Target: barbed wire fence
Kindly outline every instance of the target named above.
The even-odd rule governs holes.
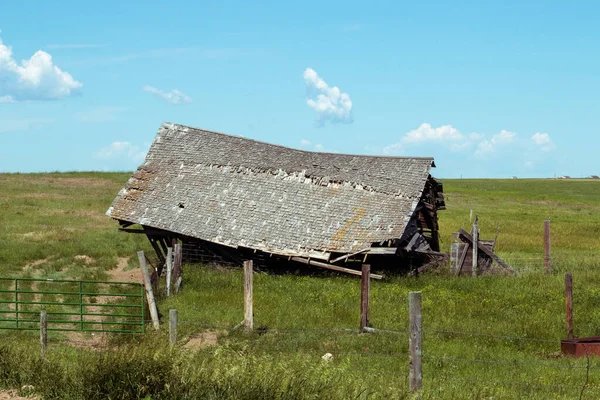
[[[600,371],[600,365],[591,365],[589,355],[586,365],[581,365],[570,359],[557,359],[556,362],[479,357],[474,357],[428,352],[427,342],[437,340],[434,336],[444,336],[443,340],[449,341],[457,337],[473,338],[480,337],[504,341],[533,342],[560,345],[562,340],[555,339],[528,337],[451,329],[424,328],[419,306],[419,323],[412,321],[413,313],[411,308],[411,322],[406,329],[384,329],[372,327],[367,323],[357,328],[307,329],[283,329],[255,328],[245,320],[236,325],[214,324],[196,320],[177,319],[177,313],[169,312],[170,341],[174,345],[180,345],[183,341],[177,334],[178,327],[189,327],[188,331],[218,330],[228,334],[243,331],[246,335],[241,345],[247,351],[289,354],[301,352],[310,354],[320,358],[327,354],[337,358],[359,357],[366,359],[394,359],[398,369],[378,368],[378,365],[366,362],[359,368],[352,364],[345,367],[361,374],[372,374],[392,377],[404,381],[419,380],[418,387],[411,386],[411,391],[416,392],[421,389],[424,381],[425,389],[440,383],[449,382],[460,384],[481,385],[509,387],[520,386],[530,388],[549,388],[577,392],[580,399],[587,391],[596,394],[600,391],[600,383],[590,384],[590,371]],[[342,335],[392,335],[396,337],[399,349],[406,347],[406,343],[410,341],[409,351],[396,351],[360,350],[349,348],[338,340]],[[479,376],[469,377],[446,374],[440,365],[456,367],[473,364],[486,366],[492,368],[515,368],[517,380],[485,379]],[[238,265],[227,258],[198,246],[184,246],[182,250],[184,260],[190,263],[211,264],[233,266]],[[552,383],[524,380],[519,372],[527,368],[549,368],[570,373],[568,378],[573,384]],[[519,269],[520,272],[544,269],[544,257],[507,257],[506,260]],[[276,335],[316,335],[315,343],[303,341],[280,341],[274,344],[263,340],[265,334]],[[334,344],[323,345],[322,336],[333,336]],[[367,299],[366,310],[361,306],[361,317],[366,312],[368,321],[368,288],[366,293],[361,292]],[[414,371],[415,364],[427,366],[425,375],[420,371]],[[421,336],[416,351],[413,343],[414,335]],[[244,293],[244,308],[248,307],[248,296]],[[307,368],[313,367],[315,363],[306,363]],[[254,263],[261,265],[258,256]],[[432,337],[423,339],[423,335]],[[247,284],[248,275],[244,276]],[[185,336],[193,337],[193,333]],[[436,374],[431,372],[437,368]]]
[[[177,333],[178,327],[188,327],[187,331],[217,330],[228,334],[241,331],[248,333],[240,345],[245,351],[290,354],[301,352],[315,357],[343,359],[353,357],[369,359],[398,360],[393,370],[385,366],[364,362],[360,368],[354,368],[355,362],[345,366],[358,372],[394,377],[402,381],[408,380],[410,390],[417,393],[421,390],[424,379],[426,388],[449,383],[501,387],[523,387],[532,390],[536,388],[548,388],[577,393],[580,398],[586,393],[600,393],[600,384],[589,382],[590,372],[600,371],[600,365],[590,365],[589,356],[587,365],[580,365],[576,359],[559,358],[555,361],[519,360],[488,357],[471,357],[459,355],[428,353],[426,342],[438,340],[450,341],[459,338],[481,338],[529,343],[554,344],[560,346],[561,340],[555,339],[528,337],[471,331],[423,328],[420,303],[416,309],[409,304],[410,323],[406,329],[379,329],[368,325],[368,285],[361,284],[361,299],[367,298],[367,302],[361,301],[361,325],[358,329],[344,328],[322,329],[288,329],[254,328],[253,315],[248,316],[248,306],[252,311],[252,262],[249,268],[244,268],[244,321],[234,326],[212,324],[194,320],[183,320],[169,321],[170,340],[173,345],[182,342]],[[398,350],[405,348],[409,341],[409,351],[377,351],[366,349],[355,349],[338,341],[344,335],[391,335],[397,337]],[[457,374],[456,370],[469,365],[477,365],[492,369],[509,368],[514,370],[515,380],[487,379],[480,374],[465,377]],[[552,369],[568,373],[567,382],[547,382],[548,376],[536,373],[537,369]],[[275,335],[294,335],[315,336],[315,341],[278,338],[275,342],[263,340],[266,334]],[[530,381],[522,379],[525,370],[531,376],[538,376],[540,380]],[[428,373],[423,376],[422,369],[424,364]],[[417,294],[420,298],[420,292],[411,292],[409,296]],[[428,336],[423,347],[423,335]],[[368,279],[369,273],[363,275],[363,280]],[[362,322],[366,313],[366,325]]]

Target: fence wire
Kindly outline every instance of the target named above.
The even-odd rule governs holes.
[[[501,381],[491,380],[471,379],[465,378],[443,377],[433,377],[429,380],[434,381],[438,380],[462,382],[477,383],[500,386],[527,386],[542,387],[578,390],[581,391],[585,384],[577,385],[560,385],[539,383],[535,383],[524,381]],[[600,386],[591,386],[587,385],[583,390],[589,390],[596,391],[600,390]]]

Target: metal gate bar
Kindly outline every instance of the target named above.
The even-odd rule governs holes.
[[[145,329],[145,293],[143,285],[138,283],[82,280],[49,279],[31,278],[0,278],[0,283],[13,285],[12,289],[0,289],[0,294],[11,294],[10,300],[0,299],[0,316],[13,314],[14,318],[0,318],[0,329],[25,330],[38,330],[40,327],[32,327],[31,324],[39,324],[39,319],[32,319],[30,314],[39,314],[42,309],[57,308],[63,311],[46,310],[48,316],[78,316],[78,319],[48,319],[48,325],[54,324],[59,326],[48,326],[48,331],[75,331],[98,332],[131,333],[143,333]],[[36,283],[51,284],[71,284],[77,287],[77,291],[43,290],[24,289],[27,285],[32,286]],[[105,297],[120,298],[128,302],[118,303],[92,303],[88,298],[84,303],[84,297],[93,298],[100,296]],[[63,301],[42,301],[43,295],[61,296]],[[113,320],[86,320],[85,317],[105,317]],[[84,290],[84,285],[97,287],[98,291]],[[100,312],[87,312],[87,307],[98,307]],[[116,293],[106,291],[118,287],[123,288]],[[33,297],[32,301],[23,299],[22,295],[28,295]],[[99,329],[93,325],[109,326],[109,329]],[[111,307],[114,311],[103,312],[105,307]],[[140,309],[133,313],[125,313],[125,310]],[[39,309],[31,310],[29,306],[38,306]],[[108,286],[108,289],[103,291],[101,286]],[[130,327],[130,329],[116,329],[119,327]],[[126,288],[132,288],[131,292],[126,293]],[[8,326],[1,323],[15,323]],[[64,325],[75,325],[71,327],[64,327]],[[131,320],[115,320],[129,318]]]

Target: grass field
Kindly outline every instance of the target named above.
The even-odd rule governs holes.
[[[584,336],[600,335],[600,281],[597,257],[600,252],[600,182],[583,180],[446,180],[444,184],[448,210],[440,213],[443,248],[448,251],[452,235],[460,226],[468,229],[470,212],[480,215],[481,238],[492,238],[500,225],[497,253],[515,267],[519,276],[451,277],[444,268],[413,278],[397,276],[372,283],[371,322],[374,327],[394,332],[361,335],[344,329],[357,329],[359,317],[359,280],[345,276],[255,275],[255,334],[227,330],[242,320],[242,273],[237,269],[186,267],[184,289],[179,295],[160,301],[159,308],[164,315],[170,307],[179,309],[181,343],[173,348],[167,347],[165,330],[135,338],[114,338],[106,351],[77,350],[53,341],[47,360],[39,359],[35,335],[0,332],[0,385],[18,387],[32,383],[47,398],[295,398],[410,398],[407,387],[408,365],[408,292],[418,290],[423,293],[424,357],[424,398],[516,398],[600,398],[600,361],[576,360],[560,356],[560,339],[564,337],[564,272],[574,273],[575,335]],[[150,250],[143,236],[117,233],[117,224],[103,214],[129,174],[75,173],[71,174],[0,175],[0,276],[22,276],[106,279],[121,260],[129,256],[132,269],[135,250]],[[551,219],[553,274],[544,275],[542,261],[543,219]],[[217,346],[199,346],[194,350],[184,346],[189,338],[217,340]],[[335,359],[328,364],[320,359],[325,352],[333,353]]]

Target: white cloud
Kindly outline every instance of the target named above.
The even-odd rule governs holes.
[[[390,155],[399,154],[402,150],[402,146],[401,142],[399,142],[387,146],[382,149],[382,153],[385,155]]]
[[[470,146],[470,144],[462,133],[457,129],[449,125],[445,125],[435,128],[430,123],[422,123],[419,127],[404,134],[398,142],[383,148],[383,154],[399,154],[406,146],[422,143],[442,143],[451,142],[454,143],[450,146],[452,151],[459,151]]]
[[[491,140],[493,144],[501,144],[508,143],[512,142],[515,138],[516,137],[516,133],[504,130],[502,130],[500,134],[494,135]]]
[[[317,124],[322,125],[327,121],[334,122],[349,123],[353,123],[352,108],[352,102],[349,95],[343,92],[336,86],[330,87],[323,79],[319,77],[316,71],[308,67],[303,73],[303,77],[306,84],[310,89],[316,92],[316,100],[311,98],[307,99],[307,105],[316,112]]]
[[[13,58],[12,48],[4,44],[0,38],[0,97],[3,102],[10,102],[34,100],[53,100],[62,99],[78,92],[83,85],[77,81],[68,73],[53,64],[52,56],[47,52],[40,50],[36,52],[27,60],[22,60],[20,64]]]
[[[96,153],[96,157],[102,159],[116,159],[132,161],[138,164],[144,160],[148,150],[149,146],[141,146],[135,145],[129,142],[124,142],[116,141],[109,146],[102,149]]]
[[[552,150],[555,146],[550,137],[547,133],[539,133],[539,132],[532,135],[531,140],[538,146],[539,146],[542,151],[548,151]]]
[[[534,142],[535,144],[540,145],[550,144],[550,139],[548,134],[546,133],[539,133],[539,132],[534,134],[531,138]]]
[[[15,102],[12,96],[6,95],[4,96],[0,96],[0,103],[13,103]]]
[[[322,144],[316,143],[312,143],[310,140],[306,139],[301,139],[300,143],[302,147],[308,150],[309,151],[324,152],[326,147]],[[329,151],[332,152],[338,152],[336,151]]]
[[[150,93],[156,96],[173,104],[178,104],[191,103],[192,99],[184,93],[174,88],[171,92],[165,92],[161,90],[148,85],[144,85],[142,89],[145,91]]]
[[[489,140],[484,140],[479,143],[475,152],[475,156],[482,158],[486,156],[495,152],[498,146],[501,146],[513,142],[516,136],[516,133],[504,130],[502,130],[499,134],[495,135]]]
[[[405,143],[414,143],[428,141],[428,142],[435,141],[437,142],[442,141],[464,141],[464,136],[459,131],[450,125],[446,125],[434,128],[428,123],[423,123],[418,128],[407,133],[401,140]]]

